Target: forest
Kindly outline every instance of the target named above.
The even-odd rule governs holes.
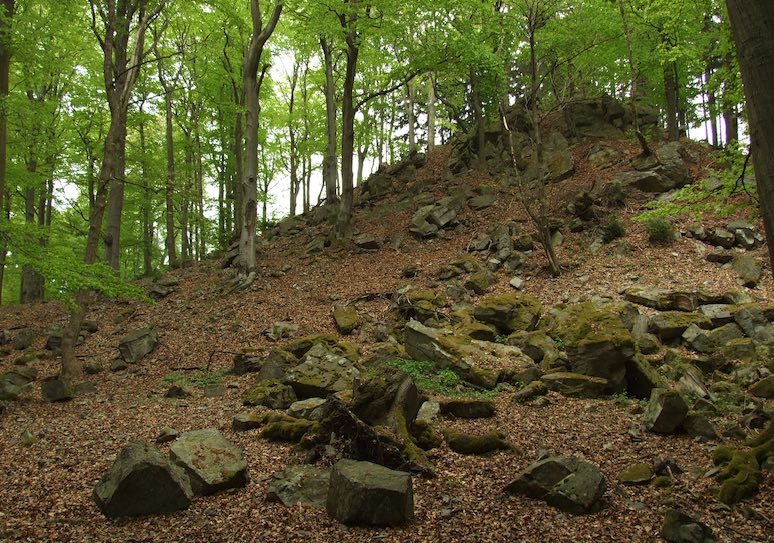
[[[0,541],[618,541],[689,543],[769,541],[774,527],[774,118],[774,16],[767,0],[188,0],[0,0]]]

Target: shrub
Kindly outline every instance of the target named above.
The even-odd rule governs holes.
[[[649,235],[649,239],[652,243],[663,244],[667,244],[675,241],[677,234],[677,230],[674,224],[669,219],[662,217],[651,217],[644,222]]]
[[[625,224],[616,216],[612,216],[603,228],[603,242],[608,243],[624,236],[626,232]]]

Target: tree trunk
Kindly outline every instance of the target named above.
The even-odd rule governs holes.
[[[416,142],[416,130],[415,126],[416,122],[415,115],[415,93],[414,86],[410,83],[406,85],[406,109],[408,129],[408,136],[409,154],[415,151],[417,147]]]
[[[8,220],[4,211],[6,206],[5,198],[6,192],[7,133],[7,112],[5,106],[9,92],[10,66],[11,51],[10,46],[11,40],[9,30],[15,7],[15,0],[1,0],[0,5],[0,215],[0,221]],[[0,304],[2,304],[5,266],[7,251],[5,243],[0,242]]]
[[[264,46],[274,30],[284,7],[282,1],[278,2],[267,25],[263,27],[259,0],[251,0],[252,34],[248,52],[245,59],[243,79],[246,105],[246,158],[242,192],[243,196],[242,209],[243,223],[240,238],[238,263],[239,273],[248,278],[255,271],[256,265],[257,190],[257,171],[258,127],[260,108],[258,71]]]
[[[436,113],[434,78],[432,73],[430,73],[427,82],[427,150],[429,154],[435,148],[435,135]]]
[[[675,64],[672,61],[664,66],[664,83],[666,110],[666,123],[669,141],[679,141],[678,105],[678,97],[677,80],[675,70]]]
[[[471,68],[469,75],[471,90],[470,100],[474,115],[477,136],[476,141],[477,150],[476,151],[479,163],[483,163],[484,158],[485,138],[485,122],[479,89],[478,75],[476,73],[474,68]]]
[[[774,17],[769,0],[727,0],[727,4],[744,86],[750,129],[751,151],[756,177],[764,226],[766,233],[770,263],[774,270],[774,79],[771,74],[774,67]]]
[[[731,105],[727,109],[723,111],[723,116],[725,128],[726,140],[726,146],[732,146],[739,141],[739,120],[737,111],[735,105]]]
[[[152,214],[152,200],[149,181],[146,166],[146,157],[147,149],[145,131],[145,123],[141,120],[139,125],[140,149],[142,158],[140,168],[141,181],[143,189],[142,223],[143,237],[143,275],[147,277],[150,276],[153,270],[152,260],[154,233]]]
[[[324,93],[326,100],[326,133],[327,139],[325,156],[323,166],[323,179],[326,196],[326,204],[331,205],[337,202],[338,198],[336,189],[338,180],[337,161],[337,106],[335,96],[335,82],[333,72],[332,45],[325,37],[320,39],[324,59],[325,79]]]
[[[342,100],[342,144],[341,148],[342,174],[341,206],[337,224],[337,236],[341,239],[348,238],[351,234],[351,222],[353,206],[353,180],[354,128],[355,115],[354,92],[355,79],[359,54],[359,47],[354,27],[357,20],[357,14],[352,14],[348,17],[340,16],[342,26],[346,33],[345,38],[347,44],[346,57],[346,66]]]

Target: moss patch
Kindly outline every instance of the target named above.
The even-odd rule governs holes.
[[[500,432],[490,433],[480,435],[466,434],[453,429],[444,429],[442,433],[450,449],[460,454],[469,455],[480,455],[489,453],[500,450],[510,451],[515,449],[512,445],[505,440],[505,435]]]

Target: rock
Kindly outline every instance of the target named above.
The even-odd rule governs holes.
[[[243,397],[243,405],[250,406],[265,406],[274,409],[286,409],[298,399],[292,387],[277,380],[266,380],[258,383],[249,389]]]
[[[336,326],[339,332],[344,335],[350,334],[353,330],[359,326],[359,321],[357,311],[354,307],[349,306],[335,305],[333,311],[333,315]]]
[[[661,193],[669,191],[675,187],[674,181],[654,171],[630,171],[617,174],[613,177],[612,182],[619,183],[623,187],[633,187],[643,192],[654,193]]]
[[[539,319],[543,309],[542,304],[536,299],[529,295],[517,292],[505,294],[485,297],[475,308],[473,314],[475,319],[496,326],[501,333],[506,335],[517,331],[526,331],[533,330]]]
[[[440,413],[440,404],[436,401],[430,400],[423,402],[417,414],[415,421],[420,421],[429,425],[436,421]]]
[[[322,405],[323,406],[327,400],[320,398],[310,398],[303,400],[299,400],[292,403],[288,409],[288,413],[291,417],[313,421],[317,421],[321,420],[323,413]]]
[[[263,333],[272,341],[278,341],[282,339],[290,338],[298,332],[299,328],[297,324],[287,321],[278,321],[271,324]]]
[[[74,396],[74,391],[71,385],[68,381],[58,378],[46,379],[41,384],[41,392],[44,400],[49,403],[60,402],[71,400]]]
[[[669,434],[674,432],[683,422],[688,412],[688,408],[681,396],[675,391],[660,389],[654,389],[643,415],[645,427],[648,431],[661,434]]]
[[[345,390],[351,390],[354,380],[360,375],[360,371],[354,363],[346,358],[330,351],[318,343],[306,353],[302,363],[287,372],[285,382],[292,387],[298,398],[325,397],[331,394]],[[289,404],[283,408],[287,408]]]
[[[497,195],[494,193],[485,193],[471,198],[468,202],[469,207],[474,210],[481,210],[492,206],[497,200]]]
[[[412,217],[409,228],[410,232],[422,238],[426,238],[435,235],[438,231],[438,226],[437,226],[429,221],[430,214],[434,211],[435,206],[431,204],[418,209]]]
[[[548,391],[546,384],[542,381],[534,381],[516,392],[512,397],[512,401],[516,403],[525,403],[532,400],[537,397],[545,395]]]
[[[293,465],[280,472],[274,474],[268,486],[266,501],[270,502],[281,503],[286,506],[299,505],[305,505],[317,507],[325,507],[329,491],[331,470],[318,468],[312,465]]]
[[[314,254],[322,252],[326,247],[330,245],[330,241],[327,237],[323,236],[315,236],[306,244],[305,249],[306,254]]]
[[[155,439],[155,443],[160,444],[167,443],[175,440],[179,436],[179,432],[175,429],[171,427],[163,427]]]
[[[505,491],[511,494],[517,494],[544,501],[550,505],[571,514],[582,514],[594,512],[601,508],[600,500],[606,489],[604,477],[594,465],[575,457],[556,456],[547,458],[533,463],[517,475],[515,479],[505,487]]]
[[[557,391],[566,396],[581,398],[597,398],[602,397],[606,394],[609,384],[607,379],[574,373],[568,372],[557,372],[541,376],[541,379],[545,384],[549,390]]]
[[[735,256],[733,252],[725,250],[721,247],[716,247],[713,251],[707,254],[707,261],[723,265],[732,262]]]
[[[733,322],[734,318],[734,313],[739,309],[738,306],[727,304],[706,304],[708,305],[703,305],[699,308],[700,312],[710,319],[714,327],[718,327]]]
[[[509,281],[509,285],[518,291],[522,290],[524,286],[524,280],[519,277],[514,277]]]
[[[106,474],[100,480],[94,488],[93,497],[100,511],[107,517],[138,516],[166,513],[185,509],[190,505],[193,494],[188,477],[181,468],[175,465],[150,444],[135,442],[123,448]]]
[[[587,157],[588,162],[598,168],[606,168],[620,161],[621,157],[621,153],[616,148],[601,144],[595,144],[589,151]]]
[[[545,161],[547,171],[550,181],[557,182],[564,180],[572,176],[575,172],[575,166],[573,157],[569,150],[563,149],[556,151],[550,152],[546,154]]]
[[[774,399],[774,375],[770,375],[753,384],[748,390],[753,396],[766,399]]]
[[[82,396],[86,395],[95,394],[97,391],[96,385],[94,383],[87,381],[77,383],[74,389],[74,396]]]
[[[9,381],[4,379],[0,379],[0,401],[12,401],[17,399],[22,392],[21,388]]]
[[[760,261],[750,255],[742,254],[735,257],[732,263],[732,268],[738,276],[742,285],[749,288],[753,288],[757,286],[761,279],[763,274],[763,268]]]
[[[19,332],[14,339],[14,348],[20,351],[25,350],[31,347],[38,334],[35,330],[26,329]]]
[[[358,250],[364,251],[371,252],[379,250],[381,244],[374,236],[370,234],[364,233],[354,237],[353,242]]]
[[[710,237],[710,241],[713,245],[718,246],[724,249],[728,249],[732,248],[734,244],[736,239],[735,235],[724,228],[715,228],[711,236]]]
[[[225,386],[221,383],[206,383],[203,388],[203,393],[204,397],[209,398],[223,397],[225,394]]]
[[[762,343],[770,343],[774,342],[774,327],[766,318],[762,311],[756,307],[746,307],[736,312],[734,316],[735,321],[749,338]]]
[[[482,455],[501,450],[506,451],[513,450],[513,446],[505,440],[505,435],[500,432],[477,434],[470,434],[461,432],[451,429],[445,429],[442,433],[450,449],[458,454],[469,455]]]
[[[112,372],[116,372],[126,370],[128,367],[127,363],[122,359],[119,358],[112,361],[111,360],[110,369]]]
[[[662,537],[669,543],[714,543],[716,540],[710,528],[704,524],[675,509],[668,509],[665,514],[661,530]]]
[[[354,390],[350,410],[360,419],[373,426],[381,426],[389,428],[398,436],[406,436],[409,431],[409,426],[414,420],[425,398],[421,396],[412,378],[401,370],[387,366],[378,366],[368,379],[358,383]]]
[[[622,484],[633,485],[637,485],[648,484],[655,476],[654,471],[649,463],[637,463],[627,467],[618,474],[618,479]]]
[[[682,425],[689,437],[698,438],[703,441],[714,441],[719,439],[719,435],[709,420],[705,415],[692,413],[687,415],[683,421]]]
[[[207,495],[231,488],[238,488],[246,485],[248,481],[247,464],[243,457],[240,449],[226,439],[217,429],[211,428],[183,433],[170,447],[170,454],[173,461],[185,469],[190,479],[193,492],[197,495]]]
[[[694,325],[706,329],[712,326],[711,320],[704,315],[699,313],[688,313],[680,311],[664,311],[652,317],[650,323],[650,331],[663,340],[668,340],[680,337],[689,326]]]
[[[624,297],[627,301],[662,311],[678,310],[685,311],[695,311],[698,307],[698,298],[700,297],[693,293],[689,293],[679,292],[663,289],[635,286],[629,288],[624,291]]]
[[[0,380],[8,382],[20,388],[22,388],[32,383],[36,380],[39,371],[35,368],[27,366],[16,366],[0,375]]]
[[[471,275],[464,283],[465,288],[472,291],[477,294],[482,294],[488,290],[492,286],[496,284],[497,280],[493,273],[489,270],[482,270]]]
[[[489,418],[495,416],[495,408],[494,404],[491,400],[475,399],[452,399],[439,402],[440,414],[449,416],[448,415],[459,418],[472,419]]]
[[[232,429],[236,432],[244,432],[259,428],[264,425],[264,419],[256,413],[241,413],[234,416],[232,420]]]
[[[171,384],[164,395],[164,397],[174,399],[183,399],[191,397],[192,393],[185,387],[178,384]]]
[[[675,141],[661,145],[655,152],[659,165],[657,169],[658,172],[673,182],[675,187],[681,187],[689,183],[691,179],[689,171],[682,157],[684,150],[681,142]]]
[[[664,380],[657,370],[646,360],[643,357],[635,355],[626,361],[626,382],[627,394],[638,399],[646,399],[650,397],[653,389],[664,385]]]
[[[360,462],[349,460],[341,460],[334,465],[330,479],[330,488],[326,502],[327,513],[333,518],[347,525],[386,526],[400,526],[411,522],[414,517],[413,491],[411,477],[408,473],[395,471],[369,462]]]
[[[122,358],[126,363],[131,364],[136,363],[155,349],[158,344],[159,338],[158,332],[153,327],[149,327],[133,331],[123,338],[119,344],[119,349]]]

